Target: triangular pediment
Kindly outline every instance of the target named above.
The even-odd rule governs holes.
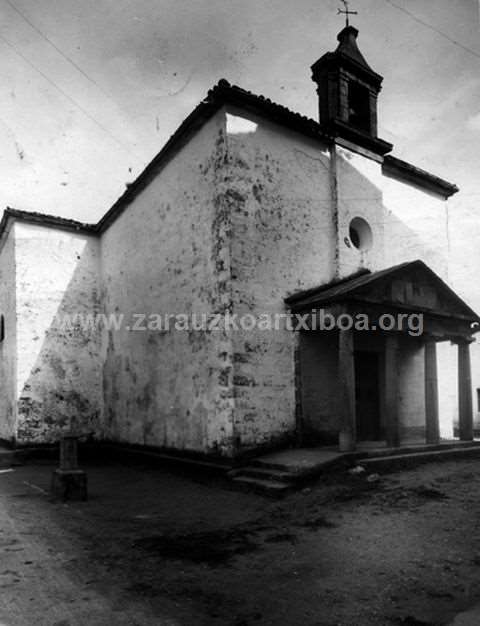
[[[417,260],[373,273],[366,273],[332,284],[292,296],[286,300],[293,310],[304,310],[337,302],[354,301],[388,306],[405,310],[407,309],[472,322],[480,321],[479,316],[436,274],[423,261]]]

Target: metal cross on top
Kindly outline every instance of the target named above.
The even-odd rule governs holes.
[[[339,9],[337,14],[345,14],[346,18],[346,25],[348,28],[349,24],[349,15],[358,15],[358,11],[350,11],[349,8],[349,4],[347,0],[341,0],[345,7],[345,10]]]

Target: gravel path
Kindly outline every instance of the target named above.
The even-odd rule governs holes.
[[[386,475],[370,482],[367,473],[332,475],[279,502],[230,490],[223,481],[183,476],[158,469],[106,465],[89,467],[90,499],[85,503],[50,503],[47,494],[52,468],[46,465],[20,467],[0,474],[0,622],[3,626],[124,624],[190,626],[204,625],[346,626],[401,625],[468,624],[460,613],[480,604],[480,463],[474,460],[426,465],[414,470]]]

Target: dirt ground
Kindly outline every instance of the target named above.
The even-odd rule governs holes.
[[[189,626],[205,625],[347,626],[449,624],[458,613],[480,602],[480,461],[468,460],[426,465],[418,469],[385,475],[370,483],[367,475],[334,474],[281,501],[229,490],[221,479],[182,476],[163,469],[109,465],[88,467],[90,498],[88,502],[52,503],[47,496],[52,466],[40,464],[0,471],[0,625],[156,625]]]

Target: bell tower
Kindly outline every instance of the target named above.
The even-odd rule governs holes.
[[[328,52],[312,65],[312,78],[318,87],[320,123],[329,135],[365,149],[377,156],[381,157],[392,150],[393,145],[377,137],[377,99],[381,89],[383,77],[372,70],[361,53],[357,44],[358,30],[349,24],[347,14],[347,25],[338,35],[339,44],[335,52]]]

